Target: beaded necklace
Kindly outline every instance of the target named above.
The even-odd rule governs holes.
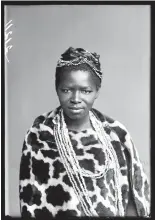
[[[66,123],[64,117],[63,110],[61,109],[59,114],[57,114],[57,122],[54,127],[54,133],[55,139],[61,159],[62,160],[67,173],[74,190],[81,204],[86,216],[99,216],[93,207],[93,206],[87,190],[85,182],[83,177],[100,178],[104,176],[108,170],[110,163],[114,163],[114,170],[115,192],[115,209],[119,216],[124,216],[124,211],[122,201],[122,197],[120,183],[120,169],[116,153],[112,145],[109,137],[106,133],[102,124],[95,116],[91,110],[89,113],[90,121],[97,134],[98,138],[102,144],[103,150],[105,154],[105,166],[103,171],[96,174],[90,174],[80,167],[79,163],[72,145],[70,140]]]

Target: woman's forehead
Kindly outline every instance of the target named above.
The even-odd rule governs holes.
[[[60,84],[63,85],[61,84],[68,86],[76,85],[84,87],[92,86],[96,86],[95,85],[94,79],[92,75],[89,71],[75,70],[77,71],[72,71],[63,73],[62,75]]]

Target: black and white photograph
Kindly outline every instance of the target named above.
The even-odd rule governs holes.
[[[151,148],[150,129],[150,96],[151,52],[151,5],[100,4],[42,4],[4,5],[4,27],[5,95],[5,215],[15,217],[36,218],[79,217],[150,217],[151,196],[150,153]]]

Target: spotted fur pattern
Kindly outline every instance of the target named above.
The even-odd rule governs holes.
[[[20,168],[20,185],[19,189],[21,213],[23,217],[54,217],[77,216],[84,216],[84,213],[72,186],[58,152],[53,133],[53,129],[55,121],[55,115],[59,112],[60,108],[57,108],[56,110],[40,116],[35,120],[32,126],[26,134],[23,146]],[[94,112],[98,118],[103,124],[106,132],[110,138],[117,155],[120,167],[121,188],[123,205],[125,212],[128,201],[129,185],[127,163],[125,151],[127,150],[130,157],[130,171],[129,175],[132,186],[132,191],[138,215],[141,216],[148,216],[150,211],[149,208],[149,184],[141,164],[135,147],[127,130],[121,123],[101,114],[101,113],[94,109]],[[93,130],[85,130],[85,131],[78,133],[71,131],[69,133],[71,141],[81,167],[86,170],[93,173],[96,172],[101,171],[105,164],[105,156],[97,137]],[[84,177],[84,178],[89,195],[93,205],[99,216],[116,216],[117,214],[114,207],[115,195],[115,187],[113,169],[112,164],[105,176],[100,179],[92,179],[89,177]],[[108,123],[108,126],[104,126],[105,122]]]
[[[103,150],[102,146],[98,139],[97,135],[95,131],[91,129],[88,129],[81,132],[75,132],[71,131],[69,132],[70,138],[78,160],[81,167],[86,171],[92,173],[96,173],[104,171],[105,161],[105,154]],[[114,175],[114,168],[115,164],[111,164],[105,176],[98,179],[93,179],[89,177],[84,177],[85,181],[89,195],[92,201],[94,209],[96,210],[99,216],[116,216],[115,203],[115,196]],[[127,165],[125,161],[124,149],[122,148],[120,152],[118,153],[125,163],[120,165],[121,169],[122,170],[126,171],[125,174],[121,175],[121,185],[122,191],[126,187],[123,193],[123,204],[125,210],[128,201],[128,197],[129,189],[127,176]]]

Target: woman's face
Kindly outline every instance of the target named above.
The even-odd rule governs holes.
[[[60,84],[58,85],[57,92],[62,109],[63,108],[64,112],[69,118],[74,120],[77,119],[83,119],[87,116],[88,116],[89,111],[92,107],[94,102],[98,95],[97,85],[96,87],[95,81],[92,75],[89,71],[74,70],[70,72],[63,72],[61,78]]]

